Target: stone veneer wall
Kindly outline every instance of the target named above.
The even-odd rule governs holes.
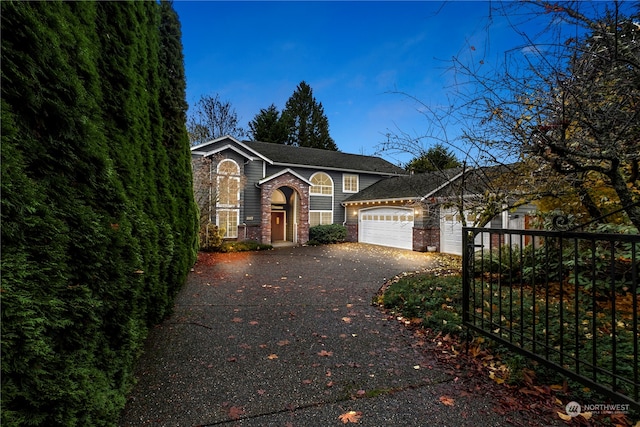
[[[347,236],[346,241],[349,242],[358,242],[358,223],[348,223],[346,224],[347,232]]]
[[[261,237],[260,226],[256,225],[248,225],[246,226],[242,224],[238,226],[238,236],[237,240],[240,241],[247,240],[256,241],[260,241]]]
[[[436,251],[440,251],[440,231],[438,228],[426,227],[424,228],[414,227],[413,232],[413,251],[426,251],[427,246],[436,246]]]
[[[309,185],[290,173],[286,173],[271,180],[261,185],[261,210],[260,243],[271,244],[271,205],[272,195],[275,190],[281,187],[289,187],[293,189],[298,193],[298,197],[300,204],[297,231],[298,244],[304,244],[308,242],[309,238]]]

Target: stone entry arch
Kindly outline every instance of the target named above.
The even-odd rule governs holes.
[[[299,244],[304,244],[308,242],[309,238],[309,184],[292,173],[287,172],[261,183],[261,242],[267,244],[272,244],[272,221],[275,221],[274,212],[284,212],[289,225],[293,224],[288,236],[285,229],[285,236],[286,240]],[[279,207],[281,201],[279,195],[276,195],[277,204],[273,204],[274,198],[274,193],[277,190],[284,194],[287,201],[282,210]]]

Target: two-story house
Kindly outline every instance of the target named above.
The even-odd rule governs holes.
[[[270,244],[281,242],[304,244],[309,240],[309,227],[321,224],[345,224],[348,232],[348,240],[420,251],[430,247],[449,253],[461,253],[461,220],[453,209],[442,205],[442,201],[462,175],[461,168],[436,173],[411,175],[403,169],[379,157],[351,154],[333,151],[252,141],[242,141],[226,136],[190,148],[194,165],[206,158],[215,198],[212,202],[210,220],[224,230],[226,239],[253,240]]]

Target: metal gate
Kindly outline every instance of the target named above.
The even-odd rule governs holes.
[[[463,322],[466,327],[550,367],[579,382],[635,409],[640,411],[639,322],[639,303],[640,235],[631,235],[475,228],[463,227]]]

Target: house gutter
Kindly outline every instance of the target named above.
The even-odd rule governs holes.
[[[362,204],[377,203],[402,202],[407,201],[409,202],[418,200],[417,197],[405,197],[403,198],[398,198],[380,199],[364,200],[360,200],[348,202],[341,202],[341,205],[345,206],[352,205]]]

